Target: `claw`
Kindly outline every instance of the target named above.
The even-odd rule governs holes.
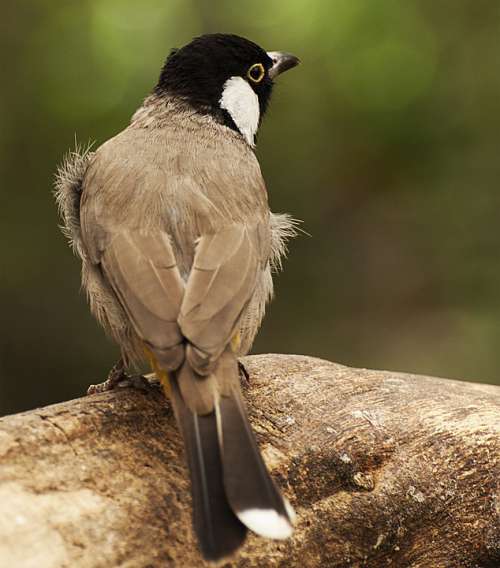
[[[131,387],[146,391],[151,388],[149,381],[141,375],[137,375],[131,376],[126,373],[124,369],[124,363],[121,358],[112,368],[109,373],[107,380],[101,383],[90,385],[87,390],[87,395],[101,393],[113,390],[117,388],[122,388]]]

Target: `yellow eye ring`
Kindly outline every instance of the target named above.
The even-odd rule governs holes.
[[[265,69],[262,63],[255,63],[248,69],[247,74],[248,79],[255,83],[261,82],[264,77],[265,73]]]

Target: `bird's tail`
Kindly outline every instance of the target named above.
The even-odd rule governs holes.
[[[190,475],[193,511],[193,523],[202,553],[205,559],[214,561],[229,555],[237,549],[245,540],[247,529],[234,514],[227,499],[223,482],[223,476],[216,417],[215,413],[200,415],[191,411],[183,401],[177,382],[174,377],[171,387],[171,398],[177,419],[184,441]]]
[[[261,455],[249,424],[240,389],[237,361],[233,353],[228,349],[222,356],[215,371],[216,385],[213,410],[206,414],[198,414],[190,409],[183,396],[184,389],[180,388],[176,376],[171,377],[170,396],[185,444],[190,473],[193,504],[193,523],[203,556],[209,560],[217,560],[232,553],[243,543],[248,528],[263,537],[281,539],[289,537],[293,530],[294,513],[288,502],[281,494],[268,472]],[[208,380],[189,370],[191,380],[199,382]],[[185,362],[182,372],[184,382],[188,363]]]

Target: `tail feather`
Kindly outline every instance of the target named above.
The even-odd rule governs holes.
[[[231,507],[241,522],[254,532],[264,537],[275,539],[285,539],[292,535],[295,515],[289,503],[282,495],[268,472],[249,424],[246,412],[239,388],[239,384],[235,384],[228,396],[221,396],[218,407],[218,416],[222,442],[222,462],[224,474],[224,484],[227,498]]]
[[[233,352],[228,348],[222,355],[214,372],[209,379],[199,377],[185,364],[180,372],[172,374],[170,384],[170,396],[185,445],[190,473],[193,504],[193,523],[203,556],[208,560],[218,560],[233,553],[245,540],[247,528],[264,537],[276,539],[288,538],[293,533],[294,513],[288,502],[282,495],[267,470],[249,423],[240,389],[237,361]]]
[[[193,503],[193,524],[200,546],[201,551],[205,559],[215,561],[229,555],[241,546],[246,537],[247,529],[233,512],[227,500],[223,480],[223,475],[219,445],[216,416],[214,412],[204,415],[195,414],[184,403],[176,379],[171,384],[171,396],[175,412],[185,444],[191,479],[191,488]]]

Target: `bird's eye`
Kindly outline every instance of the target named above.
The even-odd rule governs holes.
[[[257,83],[261,82],[264,77],[265,73],[265,69],[263,65],[260,63],[255,63],[249,68],[247,72],[247,76],[252,82]]]

